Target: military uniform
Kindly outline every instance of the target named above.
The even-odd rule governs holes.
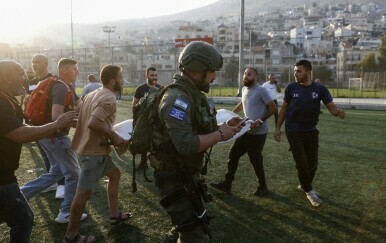
[[[197,153],[200,143],[198,135],[203,134],[207,134],[217,130],[216,112],[213,105],[209,104],[205,95],[184,77],[179,75],[174,75],[175,83],[183,85],[186,89],[181,89],[177,87],[171,87],[165,93],[160,103],[158,111],[163,129],[154,129],[153,140],[156,150],[156,155],[163,163],[162,170],[155,170],[156,178],[158,172],[180,171],[178,168],[182,169],[187,175],[199,176],[204,163],[204,152]],[[184,196],[173,201],[166,209],[172,220],[174,226],[180,225],[197,218],[196,213],[188,196]],[[171,176],[158,179],[157,184],[161,197],[167,196],[170,192],[184,185],[178,174],[174,177],[171,173]],[[199,225],[179,231],[181,242],[201,242],[205,241],[204,233]],[[163,144],[169,144],[167,151],[161,148]]]

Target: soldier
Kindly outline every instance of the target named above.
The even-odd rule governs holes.
[[[222,66],[222,57],[212,45],[199,41],[189,43],[179,56],[179,68],[182,73],[174,75],[174,82],[184,87],[170,87],[165,93],[158,107],[161,129],[154,128],[153,141],[155,148],[155,154],[149,157],[151,165],[155,168],[156,185],[160,191],[161,203],[171,217],[173,228],[166,235],[165,242],[205,242],[204,233],[211,236],[208,227],[209,218],[203,205],[203,200],[210,201],[210,195],[206,194],[205,185],[199,175],[203,167],[204,151],[221,141],[229,139],[241,129],[240,118],[236,117],[217,127],[214,105],[209,105],[206,96],[201,92],[208,93],[210,84],[216,77],[216,73]]]

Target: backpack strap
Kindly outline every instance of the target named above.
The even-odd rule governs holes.
[[[55,76],[51,76],[39,82],[49,82],[46,86],[44,90],[44,93],[49,97],[46,101],[46,104],[48,104],[48,106],[49,110],[46,110],[45,119],[45,123],[52,121],[51,115],[52,113],[52,92],[51,94],[53,83],[59,80],[57,76],[53,75]]]
[[[54,81],[59,82],[60,82],[64,84],[67,88],[67,93],[65,101],[65,107],[67,107],[74,108],[71,105],[72,96],[72,92],[71,89],[68,84],[64,82],[58,78],[56,76],[56,80]]]
[[[194,102],[193,98],[190,93],[188,89],[183,85],[178,83],[173,83],[164,87],[159,94],[158,94],[156,98],[158,100],[154,101],[157,103],[153,106],[153,117],[157,117],[158,120],[161,121],[161,118],[159,113],[158,110],[160,102],[166,92],[169,88],[177,88],[181,90],[187,94],[192,102]],[[152,142],[150,145],[152,153],[155,153],[155,150]],[[192,105],[191,114],[195,115],[194,105]],[[164,125],[162,122],[158,122],[158,124],[162,124],[160,129],[164,129]],[[153,141],[153,133],[151,133],[151,141]]]

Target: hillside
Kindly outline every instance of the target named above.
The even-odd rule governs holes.
[[[182,20],[186,21],[209,20],[214,20],[219,17],[238,16],[240,15],[240,0],[220,0],[207,6],[171,15],[139,19],[133,19],[121,20],[91,24],[74,24],[74,33],[77,38],[76,39],[75,47],[80,46],[93,39],[96,40],[106,38],[106,34],[101,31],[101,26],[108,24],[116,26],[117,31],[125,32],[128,33],[132,31],[167,28],[169,28],[171,21]],[[284,6],[293,7],[297,6],[299,7],[305,4],[312,5],[314,1],[306,0],[279,0],[275,1],[269,0],[245,0],[245,16],[250,16],[255,15],[261,11],[271,11]],[[70,42],[68,38],[64,44],[63,42],[62,34],[69,31],[68,25],[61,25],[44,31],[44,32],[48,31],[52,33],[54,42],[61,43],[68,46]],[[337,0],[321,0],[316,2],[318,5],[331,4],[336,4]],[[385,8],[386,8],[386,0],[369,0]],[[349,3],[368,3],[364,0],[353,0]],[[347,1],[341,1],[341,3],[345,3]],[[39,45],[43,43],[35,43]],[[57,39],[54,38],[58,35]]]

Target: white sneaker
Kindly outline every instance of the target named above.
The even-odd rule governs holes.
[[[317,207],[319,207],[323,202],[318,196],[314,189],[308,192],[306,192],[306,195],[309,201],[311,202],[312,206]]]
[[[55,183],[53,184],[47,188],[41,191],[41,193],[46,193],[50,191],[53,191],[57,189],[58,185],[59,184]]]
[[[68,223],[70,218],[70,214],[69,213],[65,214],[63,213],[59,213],[59,214],[55,220],[57,222],[63,224]],[[82,221],[87,218],[88,215],[83,213],[81,217],[80,221]]]
[[[63,185],[58,185],[56,190],[55,199],[63,199],[64,197],[65,190],[65,186]]]
[[[303,192],[304,192],[303,187],[302,189],[301,185],[298,185],[297,188],[299,190]],[[316,195],[319,196],[319,195],[317,191],[313,190]]]

